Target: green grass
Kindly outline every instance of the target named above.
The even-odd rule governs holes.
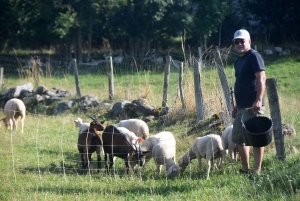
[[[129,175],[124,174],[124,165],[122,160],[116,158],[116,176],[106,175],[103,169],[98,174],[95,169],[96,164],[92,164],[94,168],[89,174],[81,171],[77,147],[77,128],[74,127],[73,120],[78,117],[86,118],[88,114],[82,113],[73,114],[69,112],[58,116],[37,115],[30,111],[25,121],[24,134],[8,131],[1,124],[0,161],[0,180],[2,181],[0,189],[0,200],[127,200],[287,200],[299,200],[300,178],[300,166],[299,153],[291,153],[289,149],[291,145],[300,150],[300,143],[299,136],[285,138],[286,159],[284,162],[277,160],[274,140],[266,147],[263,165],[262,174],[249,181],[248,176],[232,173],[231,167],[227,162],[225,174],[211,170],[210,179],[205,181],[205,163],[202,168],[201,173],[198,173],[196,158],[178,178],[167,178],[164,173],[160,175],[155,174],[155,165],[152,159],[143,173],[139,168]],[[196,121],[192,72],[184,71],[184,92],[188,107],[184,109],[181,108],[180,100],[176,97],[178,74],[174,71],[170,76],[168,104],[173,108],[168,119],[149,122],[150,133],[154,134],[162,130],[167,130],[173,132],[176,138],[177,146],[177,159],[187,151],[195,137],[200,136],[212,131],[207,125],[212,122],[211,115],[220,111],[223,103],[218,99],[222,94],[217,78],[216,70],[203,70],[202,74],[206,107],[205,123]],[[272,62],[267,60],[266,65],[268,78],[274,77],[278,79],[278,88],[282,119],[283,123],[293,124],[297,132],[300,128],[300,110],[298,102],[299,98],[299,83],[300,67],[299,58],[282,58]],[[161,106],[162,96],[163,74],[155,74],[148,72],[140,72],[136,75],[128,74],[115,76],[115,100],[127,99],[131,100],[144,97],[155,107]],[[107,75],[86,75],[79,76],[82,95],[92,94],[98,96],[99,101],[110,102],[108,96]],[[75,95],[74,79],[71,75],[68,79],[60,78],[42,78],[40,84],[50,88],[54,87],[69,90]],[[3,91],[18,84],[31,81],[11,77],[4,79]],[[229,84],[233,87],[234,75],[232,65],[225,68]],[[108,124],[118,123],[111,119],[106,119]],[[238,161],[235,168],[237,170],[242,166]],[[253,165],[253,156],[250,157],[251,165]],[[93,112],[99,112],[98,117],[103,118],[98,110]]]

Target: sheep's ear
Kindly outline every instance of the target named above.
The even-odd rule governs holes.
[[[180,166],[183,162],[182,158],[179,158],[178,163]]]
[[[146,140],[142,139],[144,138],[138,137],[138,141],[140,142],[144,142]]]

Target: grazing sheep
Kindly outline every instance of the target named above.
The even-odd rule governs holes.
[[[234,164],[237,160],[237,146],[236,144],[232,142],[232,133],[233,125],[229,125],[231,126],[226,127],[222,134],[221,139],[222,137],[223,146],[224,150],[228,150],[229,155],[231,160],[232,167],[232,171],[234,171]]]
[[[26,115],[26,109],[25,105],[22,100],[15,98],[13,98],[6,102],[5,106],[4,107],[5,117],[0,120],[3,121],[6,127],[6,129],[10,128],[12,130],[16,130],[17,128],[17,122],[19,117],[21,117],[21,133],[23,133],[24,123],[24,122]]]
[[[91,156],[96,150],[97,158],[98,170],[98,172],[101,167],[101,158],[100,153],[102,149],[102,144],[99,132],[97,131],[103,131],[104,129],[103,123],[106,121],[101,121],[101,122],[96,118],[91,118],[94,120],[90,123],[90,127],[81,133],[78,137],[78,145],[77,145],[81,160],[82,166],[83,169],[90,168]]]
[[[142,120],[138,119],[129,119],[127,120],[123,120],[119,122],[118,127],[124,127],[131,131],[132,132],[136,134],[136,136],[141,137],[144,139],[147,139],[145,138],[149,137],[149,128],[147,124],[147,123]]]
[[[78,118],[74,120],[75,127],[79,127],[79,130],[78,135],[82,134],[81,133],[89,128],[90,124],[85,122],[80,118]]]
[[[128,136],[129,140],[129,142],[133,145],[138,145],[140,141],[141,142],[144,142],[144,139],[141,137],[136,136],[136,134],[124,127],[117,127],[118,130],[122,133]]]
[[[104,153],[105,157],[106,171],[108,172],[109,169],[112,169],[114,161],[114,157],[122,158],[124,161],[127,174],[129,173],[129,166],[128,161],[135,161],[135,163],[140,165],[141,166],[143,165],[142,160],[143,154],[140,149],[136,146],[131,144],[129,139],[128,136],[120,132],[117,127],[116,127],[112,125],[108,125],[103,132],[102,136]],[[109,155],[110,164],[108,168],[107,161],[107,155]]]
[[[201,169],[201,158],[206,158],[206,164],[207,162],[206,171],[206,178],[208,181],[210,171],[211,163],[214,164],[214,159],[222,157],[220,158],[223,162],[225,158],[225,152],[222,145],[222,140],[220,136],[215,134],[210,134],[202,137],[197,137],[194,141],[190,149],[184,155],[179,158],[178,163],[181,168],[182,166],[182,171],[186,170],[185,169],[189,164],[191,160],[197,158],[198,160],[198,170],[200,173]],[[223,171],[224,174],[224,164],[222,165]]]
[[[150,159],[153,157],[157,167],[157,173],[160,174],[161,172],[162,165],[166,165],[166,175],[169,176],[177,177],[179,174],[182,168],[178,166],[175,162],[176,148],[176,142],[174,137],[172,133],[167,131],[163,131],[153,136],[151,136],[144,141],[141,146],[141,149],[143,153],[149,151],[151,151],[147,154],[145,154],[145,159],[144,168],[145,168]]]
[[[136,146],[140,146],[139,144],[140,142],[144,142],[144,139],[142,137],[138,137],[132,132],[127,129],[128,128],[122,127],[117,127],[118,130],[122,133],[128,136],[129,140],[129,143],[130,141],[131,145]],[[130,160],[130,165],[132,169],[135,169],[136,163],[136,161]]]
[[[294,137],[296,136],[296,132],[293,126],[288,124],[282,124],[282,134],[287,137]]]

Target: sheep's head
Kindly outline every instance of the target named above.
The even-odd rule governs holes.
[[[136,145],[133,145],[135,150],[134,151],[131,157],[131,161],[133,162],[130,163],[133,168],[135,165],[136,164],[140,165],[138,166],[143,166],[143,162],[142,160],[143,156],[144,156],[142,151],[141,150],[140,146],[137,147]]]
[[[78,118],[74,120],[75,127],[79,127],[83,122],[84,121],[80,118]]]
[[[190,161],[189,157],[188,157],[183,156],[179,158],[178,161],[178,165],[182,168],[181,171],[184,171],[187,166],[189,165]]]
[[[8,119],[5,117],[0,120],[1,121],[3,121],[6,128],[6,129],[10,129],[10,124],[9,119]]]
[[[105,121],[101,121],[94,117],[90,117],[94,120],[90,123],[90,129],[94,129],[96,131],[103,131],[105,127],[103,125]]]
[[[178,177],[182,169],[181,167],[175,164],[176,165],[172,165],[168,170],[166,174],[168,175],[166,176],[174,177]]]

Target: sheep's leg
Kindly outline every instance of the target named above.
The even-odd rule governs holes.
[[[161,174],[162,165],[160,165],[156,164],[157,169],[157,173],[160,174]]]
[[[235,162],[234,159],[235,161],[234,157],[236,157],[234,155],[234,153],[235,155],[234,150],[230,149],[229,152],[231,163],[232,168],[232,172],[234,172],[234,166]]]
[[[150,154],[149,156],[145,156],[145,161],[143,165],[143,168],[145,168],[149,161],[150,161],[152,157]]]
[[[108,174],[109,173],[108,168],[107,158],[107,154],[105,152],[104,156],[105,164],[106,173]]]
[[[211,160],[209,155],[207,155],[206,158],[206,164],[207,162],[206,171],[206,179],[208,180],[209,179],[209,175],[211,166]]]
[[[22,117],[21,120],[21,133],[23,134],[24,125],[24,121],[25,117]]]
[[[80,156],[82,165],[82,169],[85,169],[85,167],[84,154],[82,153],[80,153]]]
[[[201,163],[201,156],[199,155],[197,155],[198,163],[198,172],[201,173],[202,164]]]
[[[111,170],[113,167],[114,162],[114,158],[113,154],[110,154],[109,157],[110,162],[109,169]]]
[[[97,172],[99,172],[101,168],[101,156],[100,155],[101,147],[97,147],[96,153],[97,155],[97,165],[98,169]]]
[[[124,159],[125,165],[125,169],[127,174],[129,174],[129,161],[128,163],[129,159],[127,158]]]
[[[87,158],[88,156],[88,164],[87,164],[89,169],[91,169],[91,155],[93,154],[89,153],[88,152]]]
[[[9,121],[10,125],[10,129],[13,130],[14,128],[14,121],[11,117]]]

